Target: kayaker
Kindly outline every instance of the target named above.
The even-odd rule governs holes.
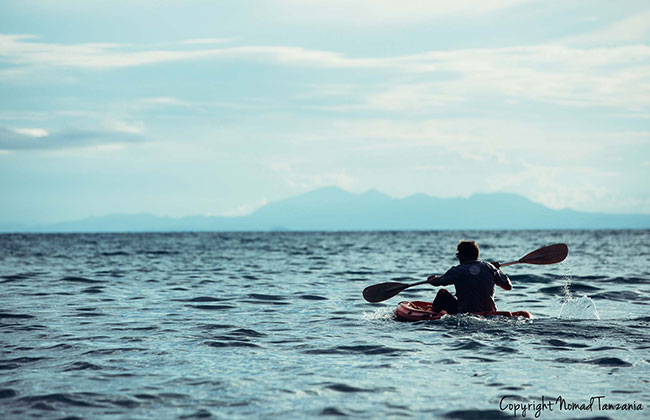
[[[451,268],[442,276],[431,275],[426,279],[430,284],[436,286],[443,286],[454,285],[456,290],[456,297],[445,289],[440,289],[433,302],[433,311],[438,312],[444,310],[449,314],[497,311],[494,299],[494,284],[498,285],[506,290],[512,290],[512,284],[508,276],[500,270],[499,263],[479,261],[479,247],[475,241],[459,241],[456,256],[461,264]]]

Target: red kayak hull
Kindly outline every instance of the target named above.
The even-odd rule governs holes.
[[[432,307],[431,302],[417,301],[404,301],[399,303],[395,311],[395,314],[398,319],[404,321],[412,321],[435,320],[439,319],[448,313],[444,311],[438,312],[431,311]],[[491,311],[489,312],[482,312],[474,313],[474,315],[483,316],[497,316],[516,317],[533,318],[529,311],[518,311],[514,312],[502,311]]]

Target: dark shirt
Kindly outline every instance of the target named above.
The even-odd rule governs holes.
[[[475,260],[463,263],[448,270],[445,274],[430,283],[435,286],[443,286],[454,285],[456,290],[456,297],[458,301],[458,313],[496,311],[496,305],[494,301],[494,285],[497,284],[507,289],[511,289],[512,285],[508,276],[488,262],[480,261]]]

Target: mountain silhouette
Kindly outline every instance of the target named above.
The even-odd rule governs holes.
[[[371,230],[464,230],[543,229],[629,229],[650,228],[650,215],[640,214],[613,214],[580,212],[568,209],[560,210],[551,209],[519,195],[507,193],[490,193],[476,194],[466,198],[438,198],[419,193],[399,200],[375,190],[359,194],[351,193],[336,187],[326,187],[265,205],[249,215],[233,217],[193,216],[178,218],[160,217],[146,214],[114,215],[46,225],[32,226],[0,225],[1,232],[82,232],[133,231],[259,231],[282,230],[300,231]]]

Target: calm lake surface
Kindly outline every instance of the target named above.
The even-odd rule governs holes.
[[[561,401],[538,412],[540,418],[650,418],[650,231],[484,231],[476,232],[246,233],[0,235],[0,419],[63,418],[108,419],[317,418],[321,417],[491,419],[522,417],[522,405]],[[513,291],[496,290],[496,302],[500,310],[530,310],[535,319],[481,319],[470,316],[450,316],[438,321],[403,323],[392,320],[392,312],[399,300],[431,300],[437,290],[429,285],[411,289],[379,305],[365,302],[360,294],[365,286],[386,281],[416,282],[454,266],[455,244],[462,238],[477,240],[484,260],[512,261],[543,245],[566,242],[571,252],[564,263],[546,266],[518,265],[503,269],[513,281]],[[599,409],[597,399],[589,410],[590,398],[599,396],[612,410]],[[524,413],[534,419],[535,406]]]

